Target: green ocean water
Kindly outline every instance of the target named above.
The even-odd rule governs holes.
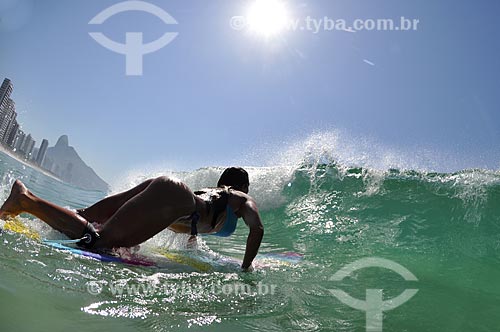
[[[20,235],[4,231],[0,236],[0,331],[262,331],[366,331],[366,312],[351,308],[332,295],[330,289],[341,289],[356,298],[364,301],[367,289],[383,289],[383,299],[390,300],[409,288],[418,289],[417,294],[404,304],[383,314],[383,331],[500,331],[500,172],[488,170],[465,170],[453,173],[433,173],[409,170],[356,168],[335,164],[303,164],[298,166],[282,167],[248,168],[251,179],[250,194],[257,200],[265,227],[265,237],[260,252],[299,252],[305,257],[298,265],[261,268],[252,273],[243,273],[230,266],[209,272],[193,271],[190,267],[152,268],[94,261],[56,250]],[[103,197],[105,193],[80,190],[47,177],[0,154],[1,200],[5,200],[14,179],[19,178],[35,193],[57,204],[73,208],[84,207]],[[241,221],[236,232],[231,238],[203,237],[199,253],[242,258],[248,230]],[[419,280],[408,282],[395,272],[382,268],[373,267],[357,270],[341,281],[331,280],[332,275],[347,264],[369,257],[383,258],[401,264]],[[206,168],[190,172],[164,173],[185,181],[193,189],[214,185],[222,168]],[[185,236],[165,231],[146,243],[143,248],[161,247],[179,251],[185,250]],[[64,238],[31,216],[23,216],[23,221],[39,231],[46,238]],[[155,174],[130,175],[113,188],[114,192],[130,187]],[[116,285],[139,287],[139,291],[116,293]],[[235,285],[245,285],[252,293],[230,292]],[[143,286],[154,285],[154,292],[145,292]]]

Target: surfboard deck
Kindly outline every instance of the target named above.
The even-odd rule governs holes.
[[[151,253],[151,256],[147,255],[133,255],[129,257],[123,257],[99,251],[92,251],[70,246],[49,240],[42,239],[41,235],[35,230],[29,227],[18,218],[11,218],[6,221],[2,229],[22,235],[58,250],[66,251],[74,255],[81,256],[103,262],[108,262],[121,263],[129,265],[152,267],[159,267],[166,266],[170,263],[177,265],[183,265],[202,272],[209,272],[221,267],[234,266],[240,266],[242,262],[240,259],[221,255],[217,257],[198,255],[192,252],[186,252],[170,250],[164,248],[160,248]],[[254,261],[254,266],[258,268],[266,267],[295,265],[302,260],[303,255],[295,252],[282,252],[280,253],[269,253],[259,254]]]

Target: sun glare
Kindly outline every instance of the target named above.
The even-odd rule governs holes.
[[[255,0],[248,9],[246,20],[249,30],[256,34],[268,37],[276,35],[283,31],[286,28],[289,17],[287,9],[284,3],[278,0]]]

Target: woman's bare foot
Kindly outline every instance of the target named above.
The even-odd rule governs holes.
[[[23,212],[21,203],[23,199],[27,198],[29,191],[21,181],[16,180],[13,185],[9,196],[0,209],[0,219],[4,219],[8,217],[13,217]]]

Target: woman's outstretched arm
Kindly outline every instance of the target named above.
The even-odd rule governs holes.
[[[245,203],[242,205],[238,211],[243,218],[245,222],[248,226],[250,230],[249,235],[247,239],[246,248],[244,259],[242,265],[242,270],[247,270],[251,267],[252,263],[258,252],[264,233],[264,228],[255,202],[251,199],[247,199]]]

